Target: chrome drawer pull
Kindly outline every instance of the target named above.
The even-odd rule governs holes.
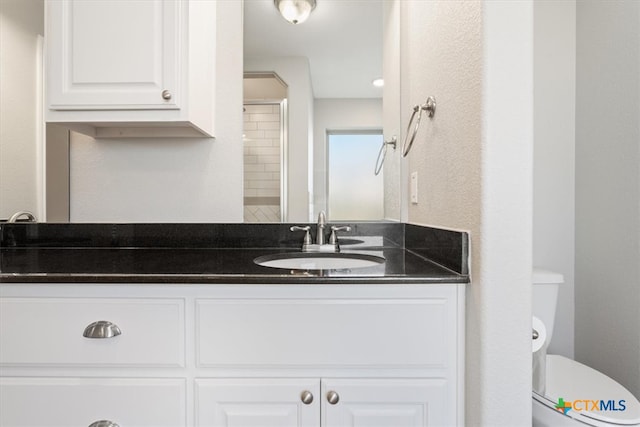
[[[108,420],[98,420],[100,421],[96,421],[89,425],[89,427],[119,427],[119,425],[115,423]]]
[[[100,321],[94,322],[89,325],[84,329],[83,336],[87,338],[94,338],[98,339],[111,338],[119,335],[122,333],[119,327],[115,324],[111,322],[102,320]],[[93,425],[89,427],[97,427]],[[96,426],[99,427],[104,427],[102,426]]]

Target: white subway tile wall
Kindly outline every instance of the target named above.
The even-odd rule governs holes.
[[[280,207],[280,179],[281,161],[280,106],[276,104],[263,104],[259,105],[244,105],[244,196],[245,200],[244,217],[244,222],[280,222],[281,218]]]

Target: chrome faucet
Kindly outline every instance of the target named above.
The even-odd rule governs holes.
[[[311,226],[293,226],[289,229],[292,231],[305,231],[302,248],[302,252],[340,252],[336,231],[350,231],[352,227],[346,226],[330,226],[331,232],[328,243],[326,243],[326,238],[325,229],[327,226],[326,215],[324,211],[321,211],[318,216],[316,235],[316,243],[313,242],[310,232]]]
[[[320,211],[318,215],[317,225],[316,244],[321,245],[325,244],[325,236],[324,232],[326,225],[326,215],[324,211]]]

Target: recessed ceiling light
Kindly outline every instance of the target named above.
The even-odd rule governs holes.
[[[384,85],[384,79],[380,78],[378,78],[372,81],[373,86],[378,87],[383,87]]]

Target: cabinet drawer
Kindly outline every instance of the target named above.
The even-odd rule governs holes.
[[[93,379],[71,378],[1,378],[0,383],[0,426],[48,426],[70,426],[87,427],[96,421],[107,420],[122,426],[177,427],[186,425],[186,384],[184,379],[109,379],[101,378]]]
[[[314,367],[351,368],[403,368],[446,369],[455,362],[456,328],[455,306],[453,298],[443,297],[412,299],[232,299],[198,300],[196,304],[196,320],[197,362],[201,367],[256,368],[280,367],[285,368]]]
[[[0,364],[6,366],[42,365],[51,366],[136,366],[177,367],[184,366],[184,321],[184,299],[106,299],[74,298],[2,298],[0,302]],[[88,338],[83,336],[84,328],[97,321],[110,321],[120,329],[121,334],[110,338]]]

